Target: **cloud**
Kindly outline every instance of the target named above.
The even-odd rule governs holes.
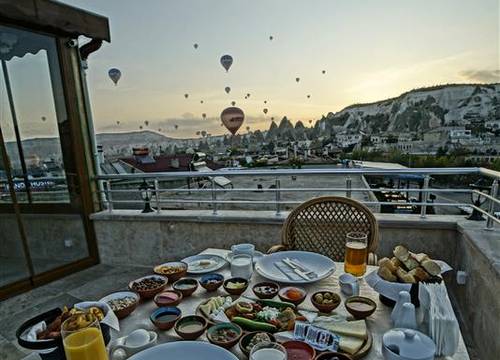
[[[468,81],[474,82],[489,83],[500,82],[500,69],[496,70],[474,70],[464,70],[459,73],[461,77]]]

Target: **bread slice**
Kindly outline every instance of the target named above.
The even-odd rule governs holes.
[[[397,276],[400,281],[406,283],[415,283],[417,282],[414,276],[408,273],[403,269],[399,267],[396,273]]]
[[[426,260],[430,260],[429,256],[427,254],[423,253],[420,253],[416,254],[412,254],[413,258],[418,262],[421,263]]]
[[[425,281],[429,279],[430,277],[429,273],[426,272],[423,268],[419,266],[419,267],[416,268],[407,273],[411,275],[418,281]]]
[[[410,271],[416,269],[419,265],[419,263],[411,256],[409,256],[406,260],[402,261],[407,270]]]
[[[399,245],[394,248],[393,253],[396,258],[402,262],[403,262],[408,259],[410,255],[408,250],[405,246],[401,245]]]
[[[436,276],[440,274],[441,273],[441,269],[440,267],[435,261],[431,260],[426,260],[422,262],[421,265],[427,272],[433,276]]]
[[[393,282],[397,282],[398,279],[397,276],[392,273],[387,266],[380,266],[378,270],[378,275],[383,279],[387,281]]]
[[[383,258],[378,262],[379,267],[386,267],[391,273],[395,274],[397,268],[389,258]]]

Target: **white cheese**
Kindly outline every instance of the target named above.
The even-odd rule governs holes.
[[[324,329],[328,330],[339,335],[350,336],[357,338],[363,339],[367,339],[367,331],[366,324],[364,320],[349,321],[340,322],[336,321],[329,321],[324,318],[319,319],[312,324]]]

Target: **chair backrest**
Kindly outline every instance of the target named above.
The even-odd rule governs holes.
[[[290,250],[299,250],[316,252],[329,257],[335,261],[344,261],[346,235],[350,232],[364,232],[368,234],[368,252],[375,252],[378,245],[378,223],[370,209],[360,202],[345,197],[327,196],[312,199],[301,204],[289,214],[282,229],[282,244]]]

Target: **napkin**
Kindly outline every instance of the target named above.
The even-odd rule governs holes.
[[[370,287],[371,287],[380,294],[394,301],[398,301],[398,295],[400,291],[406,291],[410,292],[412,284],[406,283],[400,283],[390,282],[383,279],[378,275],[377,270],[375,270],[370,273],[364,278]],[[434,261],[440,266],[442,274],[453,269],[449,266],[446,262],[438,260]]]
[[[284,278],[288,281],[303,281],[302,277],[301,277],[297,274],[288,266],[280,261],[279,261],[274,263],[274,264],[281,272]]]
[[[103,302],[87,301],[88,302],[83,302],[75,304],[74,307],[80,310],[85,310],[91,307],[97,307],[103,310],[104,314],[104,318],[99,323],[105,324],[117,331],[120,331],[119,321],[115,314],[107,303]]]

